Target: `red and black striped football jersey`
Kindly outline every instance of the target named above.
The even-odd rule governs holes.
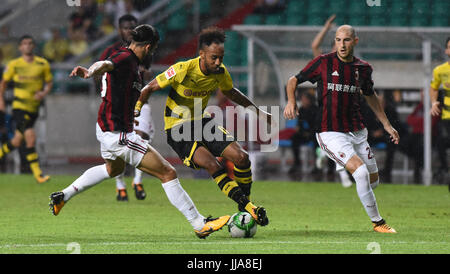
[[[140,91],[142,87],[142,78],[139,73],[138,68],[140,61],[133,51],[127,48],[123,48],[118,51],[108,58],[114,65],[114,70],[104,74],[102,80],[102,102],[99,109],[97,121],[102,131],[108,131],[129,132],[133,131],[134,121],[134,107],[140,95]]]
[[[120,50],[122,50],[125,48],[126,48],[123,42],[122,41],[118,41],[105,49],[102,53],[99,59],[99,61],[103,61],[105,60],[112,55]]]
[[[316,132],[334,131],[341,132],[346,132],[357,131],[365,128],[360,108],[360,95],[370,95],[374,94],[372,75],[373,70],[370,64],[358,58],[354,57],[353,61],[348,63],[341,61],[338,57],[336,52],[327,54],[320,55],[307,64],[307,66],[296,75],[299,84],[306,81],[313,83],[317,83],[317,98],[319,109],[315,124],[315,128]]]

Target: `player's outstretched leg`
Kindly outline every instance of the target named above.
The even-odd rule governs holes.
[[[237,203],[240,211],[246,211],[250,213],[255,220],[259,225],[264,226],[268,224],[269,222],[266,211],[263,207],[258,207],[253,204],[244,193],[237,183],[230,178],[227,174],[226,169],[222,168],[213,174],[212,177],[224,194]]]
[[[138,168],[147,173],[156,177],[161,180],[163,188],[171,204],[177,208],[182,213],[192,226],[196,235],[200,238],[205,238],[212,233],[221,229],[229,220],[230,216],[226,215],[218,218],[214,218],[210,217],[206,218],[200,214],[190,197],[182,187],[177,177],[177,174],[173,166],[158,153],[155,149],[148,145],[148,149],[138,167]]]
[[[55,216],[59,214],[63,206],[74,196],[112,176],[109,175],[107,167],[107,164],[97,166],[93,167],[84,172],[81,176],[65,189],[59,192],[55,192],[50,195],[50,201],[49,205],[51,211]],[[113,174],[115,176],[123,171],[123,169],[118,172],[119,173]],[[124,165],[122,160],[122,167]]]
[[[251,200],[250,198],[252,182],[252,178],[251,163],[249,162],[245,164],[247,165],[239,166],[235,165],[234,168],[234,178],[238,185],[242,190],[249,200]],[[239,208],[239,211],[243,211],[246,209],[242,208]]]

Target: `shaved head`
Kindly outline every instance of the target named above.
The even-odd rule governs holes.
[[[350,35],[353,38],[357,37],[356,36],[356,32],[354,28],[352,26],[348,25],[343,25],[339,27],[338,28],[336,31],[336,35],[339,32],[345,32],[345,33]]]
[[[351,62],[353,59],[353,51],[354,47],[358,44],[359,39],[356,35],[356,31],[352,26],[348,25],[342,25],[336,30],[335,41],[335,45],[337,54],[340,59],[345,62]]]

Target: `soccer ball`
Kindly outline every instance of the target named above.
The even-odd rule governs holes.
[[[231,217],[228,223],[228,230],[232,238],[248,238],[252,237],[256,234],[257,226],[256,222],[248,212],[238,212],[231,216]]]

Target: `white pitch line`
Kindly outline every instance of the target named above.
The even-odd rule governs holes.
[[[239,241],[229,240],[231,241],[209,242],[142,242],[109,242],[87,243],[81,243],[80,246],[94,246],[129,245],[219,245],[258,244],[311,244],[315,245],[328,244],[366,244],[370,241],[364,242],[353,242],[343,241],[325,242],[317,241],[254,241],[250,240],[246,241]],[[0,249],[16,248],[35,247],[47,247],[68,246],[69,243],[49,243],[47,244],[14,244],[0,245]],[[394,241],[392,242],[379,242],[379,244],[383,245],[387,244],[391,245],[400,244],[424,244],[422,245],[431,244],[437,244],[450,245],[450,242],[427,242],[423,241],[417,242]]]

